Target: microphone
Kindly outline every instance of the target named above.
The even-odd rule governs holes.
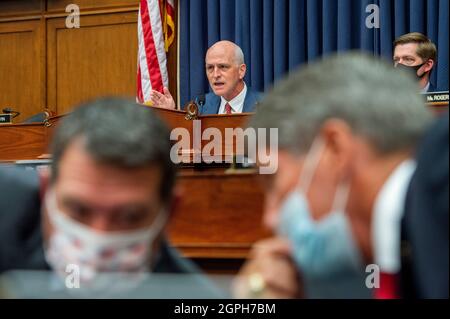
[[[20,112],[15,111],[10,108],[4,108],[2,111],[3,113],[8,114],[12,114],[12,118],[15,118],[21,114]]]
[[[199,109],[199,113],[202,114],[203,112],[203,107],[205,103],[205,95],[203,94],[198,96],[197,95],[196,102],[197,106],[198,104]]]

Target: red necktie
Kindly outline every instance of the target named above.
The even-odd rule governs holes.
[[[227,102],[225,106],[225,114],[232,114],[232,110],[231,105]]]
[[[398,274],[394,274],[386,273],[381,272],[380,277],[380,288],[376,289],[375,292],[375,299],[396,299],[400,298],[400,297],[397,290],[398,284]]]

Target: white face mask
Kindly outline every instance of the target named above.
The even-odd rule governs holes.
[[[92,282],[101,272],[149,272],[152,253],[151,249],[153,242],[164,226],[166,219],[165,211],[160,212],[152,225],[148,228],[135,231],[117,232],[99,232],[70,218],[58,209],[54,191],[46,194],[45,201],[49,221],[53,227],[53,232],[48,241],[45,250],[46,259],[52,269],[64,277],[67,277],[66,268],[69,264],[79,266],[80,274],[80,283]]]

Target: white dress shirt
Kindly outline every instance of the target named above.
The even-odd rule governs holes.
[[[416,168],[416,163],[412,160],[406,160],[398,166],[383,185],[376,199],[373,212],[372,227],[372,239],[374,250],[374,262],[380,267],[380,271],[385,273],[394,274],[400,272],[401,263],[400,246],[401,220],[403,216],[406,195],[413,174]]]
[[[426,86],[422,89],[420,93],[425,94],[423,93],[428,93],[428,91],[430,87],[430,82],[428,82]]]
[[[242,91],[233,99],[230,101],[226,101],[223,96],[222,98],[221,96],[221,103],[218,114],[226,114],[225,107],[226,103],[230,104],[232,110],[232,114],[238,113],[242,113],[243,111],[244,104],[247,91],[247,87],[245,83],[244,82],[244,87]]]

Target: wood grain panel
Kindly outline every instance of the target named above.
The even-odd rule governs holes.
[[[264,195],[258,184],[256,173],[243,174],[224,171],[217,173],[203,172],[184,173],[182,169],[179,184],[184,191],[183,198],[170,224],[169,233],[172,244],[181,249],[187,257],[245,258],[251,245],[256,241],[269,235],[261,225],[264,200]]]
[[[42,85],[44,78],[42,63],[43,48],[41,39],[43,30],[40,20],[35,20],[31,21],[11,22],[0,22],[0,110],[6,107],[10,107],[22,113],[21,115],[13,120],[17,123],[35,114],[43,111],[45,98]]]
[[[74,2],[81,7],[81,29],[66,29],[65,24],[66,14],[65,9],[68,4],[75,3],[70,0],[33,0],[23,1],[1,0],[0,5],[0,93],[0,107],[13,107],[22,112],[22,116],[16,119],[18,123],[30,116],[46,110],[47,106],[60,114],[69,111],[79,102],[103,95],[122,95],[135,97],[136,88],[137,26],[138,0],[81,0]],[[169,86],[173,96],[177,99],[177,40],[168,51]],[[178,1],[175,1],[176,12]],[[24,95],[24,86],[27,91]]]
[[[44,126],[41,124],[28,124],[16,125],[0,125],[0,160],[3,161],[13,160],[34,159],[41,155],[45,151],[46,146]]]
[[[29,0],[25,1],[9,0],[0,0],[0,18],[4,17],[15,16],[20,16],[32,14],[37,14],[41,12],[43,8],[44,4],[44,0]]]
[[[60,18],[48,20],[47,60],[48,64],[48,78],[47,93],[49,108],[58,114],[67,113],[78,103],[101,96],[110,95],[135,97],[136,88],[136,75],[137,41],[136,29],[137,13],[117,13],[115,14],[85,16],[82,20],[80,29],[66,29],[65,24],[65,19]]]
[[[91,9],[106,8],[116,7],[135,6],[137,7],[139,4],[139,0],[75,0],[77,1],[71,0],[47,0],[47,12],[58,11],[64,11],[67,6],[74,3],[78,5],[81,10]]]
[[[449,106],[448,102],[434,102],[430,103],[427,103],[427,106],[435,115],[440,116],[445,115],[447,114],[449,110]]]

